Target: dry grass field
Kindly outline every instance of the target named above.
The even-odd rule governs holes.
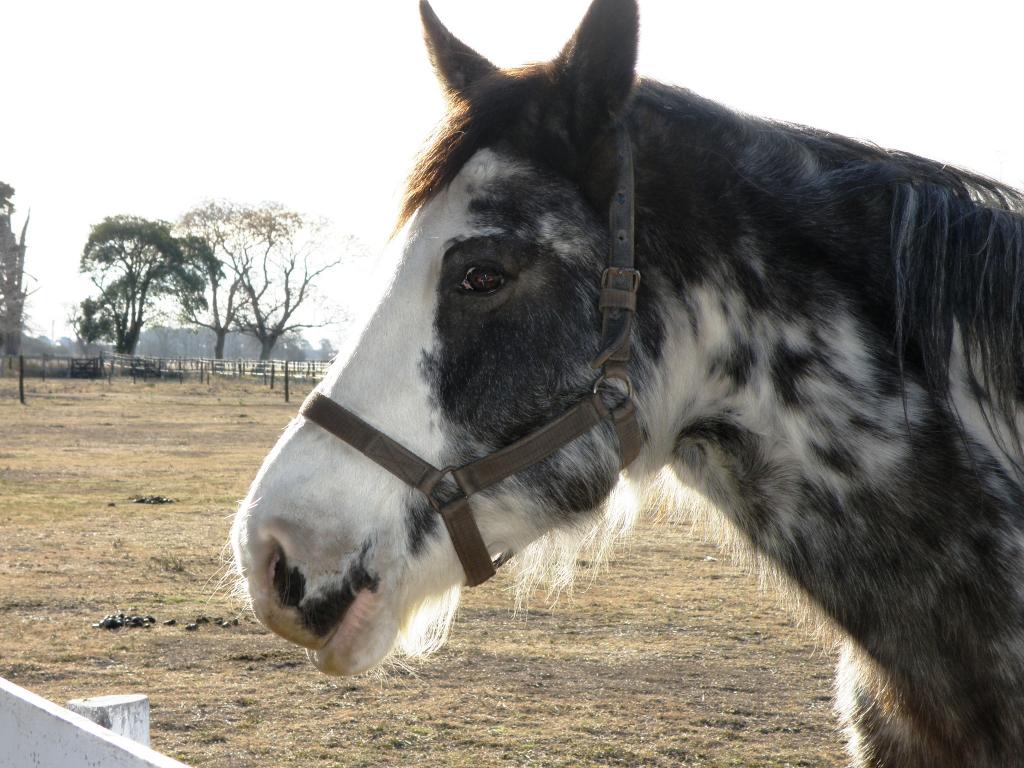
[[[151,697],[153,746],[195,766],[819,766],[842,765],[841,739],[830,708],[833,655],[774,593],[759,590],[757,580],[683,525],[643,525],[587,588],[549,608],[539,599],[527,615],[514,616],[506,576],[466,594],[448,647],[408,668],[349,680],[324,677],[309,665],[301,651],[265,631],[218,587],[232,509],[304,393],[299,387],[291,405],[256,384],[29,381],[27,406],[17,404],[15,380],[0,378],[0,674],[53,700],[120,692],[144,692]],[[156,616],[155,627],[105,631],[90,624],[119,609]],[[182,626],[200,615],[239,619],[239,626]],[[160,506],[130,503],[130,497],[149,494],[169,496],[177,502]]]

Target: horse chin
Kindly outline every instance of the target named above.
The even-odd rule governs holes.
[[[363,589],[346,613],[342,621],[322,647],[308,652],[311,660],[320,671],[332,676],[353,676],[369,670],[381,663],[394,646],[398,635],[398,624],[381,594]]]

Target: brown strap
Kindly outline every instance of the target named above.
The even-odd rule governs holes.
[[[608,266],[602,276],[602,291],[626,292],[635,294],[639,285],[639,273],[634,266],[634,172],[631,141],[628,131],[622,124],[618,129],[616,149],[618,164],[618,175],[609,210],[609,226],[610,244]],[[635,304],[635,297],[632,306],[624,306],[624,301],[620,299],[609,301],[602,295],[602,336],[599,354],[592,363],[593,368],[601,368],[608,360],[623,362],[630,360],[630,341]]]
[[[636,309],[636,295],[635,291],[612,288],[602,288],[599,300],[599,309],[603,310],[608,309],[624,309],[634,313]]]
[[[300,409],[300,414],[309,419],[356,449],[407,484],[429,496],[442,474],[439,470],[351,412],[318,391],[313,391],[306,399]]]
[[[467,497],[461,496],[440,507],[438,511],[444,522],[455,550],[461,563],[466,576],[466,586],[473,587],[479,585],[495,575],[496,570],[473,516]]]
[[[642,432],[637,420],[635,406],[632,400],[628,400],[620,406],[614,409],[611,413],[613,425],[618,437],[620,457],[620,467],[625,470],[638,456],[642,448],[643,443]]]
[[[473,517],[466,496],[460,496],[443,505],[439,505],[432,493],[442,476],[442,472],[322,393],[314,390],[302,405],[299,413],[353,447],[409,485],[424,493],[443,519],[454,548],[464,570],[467,586],[476,586],[496,574],[491,558]]]
[[[463,492],[468,496],[485,489],[518,472],[546,458],[599,423],[607,412],[597,396],[586,398],[557,418],[513,443],[480,459],[454,470],[452,474]]]

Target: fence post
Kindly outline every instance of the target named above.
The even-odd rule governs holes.
[[[289,401],[289,361],[286,359],[284,362],[284,398],[286,403],[290,402]]]
[[[19,363],[19,399],[21,404],[25,405],[24,384],[24,359],[23,355],[18,355]],[[286,400],[287,402],[287,395]]]
[[[45,354],[42,358],[42,362],[41,375],[42,381],[45,382],[46,378],[47,361],[47,357]]]
[[[275,374],[275,362],[271,361],[270,376],[270,380],[269,385],[271,392],[274,388]]]
[[[149,710],[149,701],[147,696],[138,694],[104,696],[81,699],[73,699],[67,702],[67,709],[85,717],[91,721],[116,733],[148,747],[150,743]]]

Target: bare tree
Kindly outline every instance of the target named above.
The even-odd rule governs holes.
[[[314,283],[319,276],[341,263],[344,253],[335,258],[323,259],[320,254],[324,240],[325,222],[309,218],[271,203],[255,207],[244,208],[239,211],[238,225],[243,234],[239,239],[239,250],[232,258],[234,271],[239,280],[245,299],[239,310],[236,325],[238,329],[257,338],[261,345],[261,360],[269,359],[276,343],[286,333],[320,325],[301,318],[297,313],[314,296]]]
[[[241,280],[235,266],[241,263],[244,248],[252,244],[246,241],[250,234],[244,226],[244,209],[229,202],[206,201],[186,212],[178,223],[177,231],[186,245],[198,252],[197,263],[201,265],[207,279],[206,308],[196,304],[182,305],[184,322],[211,330],[215,336],[214,356],[218,359],[223,358],[226,337],[236,323],[240,306],[244,299]]]
[[[29,292],[25,283],[25,273],[26,237],[29,217],[26,218],[21,229],[20,238],[16,238],[12,228],[11,217],[14,211],[12,199],[15,190],[9,185],[0,181],[0,347],[5,355],[19,354],[23,330],[25,305]]]

